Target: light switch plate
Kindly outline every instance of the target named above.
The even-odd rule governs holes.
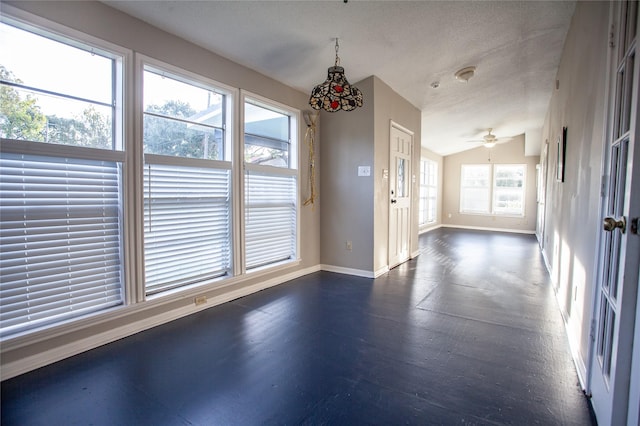
[[[371,174],[370,166],[358,166],[358,176],[370,176]]]

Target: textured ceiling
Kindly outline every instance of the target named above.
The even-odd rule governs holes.
[[[481,139],[489,127],[499,138],[539,131],[542,126],[554,86],[556,73],[575,3],[559,1],[357,1],[238,1],[104,1],[113,7],[293,87],[306,92],[326,78],[327,67],[333,65],[335,37],[340,39],[340,59],[351,84],[372,75],[378,77],[422,111],[422,145],[442,155],[477,147],[468,140]],[[476,74],[467,84],[454,79],[455,70],[472,65],[477,67]],[[528,153],[540,152],[535,140],[527,140]],[[440,82],[437,89],[430,87],[434,81]]]

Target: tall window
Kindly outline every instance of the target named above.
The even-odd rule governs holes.
[[[226,113],[229,101],[226,95],[214,87],[146,65],[144,73],[144,135],[144,248],[146,293],[151,294],[174,288],[215,279],[231,272],[231,164],[226,131]]]
[[[419,225],[424,225],[432,223],[436,221],[437,211],[437,177],[438,173],[437,168],[437,162],[428,159],[426,160],[421,160],[420,189]]]
[[[3,336],[62,321],[123,303],[122,202],[122,172],[124,157],[121,133],[122,123],[122,56],[98,47],[30,28],[5,17],[0,25],[0,133],[3,139],[0,160],[0,259],[2,263],[0,286],[0,332]]]
[[[460,205],[460,212],[465,213],[524,216],[525,185],[526,165],[488,164],[480,165],[462,165],[461,172]]]
[[[245,268],[248,270],[285,261],[296,259],[297,239],[297,213],[298,199],[297,195],[296,144],[292,138],[297,124],[294,113],[272,105],[252,99],[246,99],[244,103],[244,150],[245,172]]]
[[[215,285],[227,277],[298,260],[298,111],[252,95],[235,104],[235,89],[139,54],[135,75],[124,75],[131,52],[87,36],[65,37],[66,29],[51,23],[58,31],[50,33],[3,14],[0,18],[0,280],[0,340],[87,317],[153,295],[182,297],[176,293],[193,285]],[[131,107],[140,113],[140,134],[134,135],[135,120],[126,120]],[[144,278],[128,284],[125,277],[140,276]],[[142,247],[142,253],[127,251],[128,247]]]
[[[505,165],[495,164],[494,169],[493,202],[493,210],[495,214],[516,215],[524,215],[525,185],[525,177],[526,165]]]

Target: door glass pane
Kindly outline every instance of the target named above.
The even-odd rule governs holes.
[[[624,212],[624,204],[626,185],[626,180],[628,149],[628,139],[621,142],[619,146],[614,147],[616,155],[612,157],[616,160],[617,164],[612,164],[612,180],[611,197],[613,200],[610,211],[612,216],[616,218],[623,216]],[[613,301],[617,300],[619,272],[618,260],[620,256],[622,237],[620,230],[616,229],[611,234],[611,254],[608,260],[613,263],[607,268],[611,271],[608,277],[610,288],[609,294]]]
[[[603,362],[603,370],[604,376],[608,378],[611,372],[612,348],[613,344],[615,321],[615,313],[612,308],[611,304],[607,304],[607,308],[609,312],[607,316],[606,328],[605,343],[605,350]]]
[[[637,11],[638,1],[627,1],[626,4],[625,14],[626,26],[626,34],[624,50],[626,51],[632,43],[632,42],[636,35],[636,31]]]
[[[622,127],[620,136],[629,131],[630,127],[631,115],[632,93],[634,69],[635,65],[635,55],[631,54],[628,58],[625,64],[625,71],[623,92],[620,101],[620,105],[622,117],[621,119]]]
[[[615,317],[616,316],[610,301],[607,298],[606,294],[603,293],[601,298],[599,330],[597,352],[602,372],[605,378],[608,378],[611,372],[611,366],[613,339],[614,335]]]
[[[599,317],[599,329],[597,351],[598,357],[602,367],[602,362],[604,357],[605,349],[605,341],[607,317],[608,311],[608,303],[605,292],[601,296],[600,310]]]
[[[406,192],[405,187],[406,183],[405,174],[405,160],[401,158],[397,158],[397,197],[406,197]]]
[[[624,67],[618,71],[616,83],[616,98],[618,101],[618,105],[616,105],[615,115],[616,115],[614,134],[615,138],[619,138],[624,132],[624,126],[625,128],[624,119],[624,112],[622,107],[624,90],[625,72]]]

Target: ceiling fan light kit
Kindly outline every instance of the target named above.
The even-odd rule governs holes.
[[[461,69],[455,72],[454,76],[458,81],[466,83],[467,82],[473,77],[474,77],[476,68],[475,66],[470,66]]]
[[[487,135],[483,136],[484,144],[483,142],[484,147],[489,148],[491,148],[495,146],[497,142],[497,137],[491,133],[493,129],[489,128],[488,131]]]
[[[495,137],[497,136],[492,133],[493,128],[489,128],[487,134],[482,137],[482,139],[478,140],[472,140],[467,142],[474,143],[482,143],[483,146],[487,148],[493,148],[499,142],[503,142],[501,141],[512,139],[510,138],[501,138]]]
[[[363,105],[363,96],[361,91],[354,86],[350,85],[345,76],[343,67],[339,66],[340,60],[338,53],[338,38],[336,38],[335,51],[336,51],[335,64],[328,69],[328,75],[326,80],[313,88],[309,101],[310,106],[314,109],[318,110],[323,109],[329,112],[335,112],[341,110],[350,111]]]

